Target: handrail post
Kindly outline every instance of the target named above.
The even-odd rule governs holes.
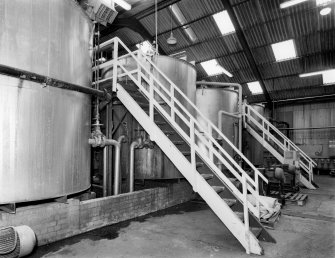
[[[135,62],[137,63],[137,75],[138,83],[141,84],[142,75],[141,74],[141,67],[139,62]],[[139,59],[142,57],[142,53],[141,50],[138,50],[137,55],[137,59],[141,60]]]
[[[118,40],[116,39],[114,39],[114,48],[113,57],[114,61],[113,66],[113,73],[112,90],[114,92],[116,92],[117,80],[117,70],[118,54]]]
[[[256,198],[256,202],[257,212],[256,216],[259,220],[260,216],[260,209],[259,194],[259,177],[256,170],[255,172],[254,170],[255,176],[255,184]]]
[[[154,121],[154,102],[153,104],[154,98],[154,81],[152,75],[148,75],[150,76],[149,93],[149,114],[151,121]]]
[[[243,202],[244,220],[245,231],[246,243],[246,253],[249,254],[250,254],[250,250],[249,233],[249,215],[248,208],[247,189],[247,182],[246,177],[244,173],[242,173],[242,180],[243,198]]]
[[[190,121],[190,141],[191,159],[192,168],[193,178],[193,188],[194,192],[197,192],[197,187],[196,172],[197,174],[196,167],[196,159],[195,142],[195,122],[193,118],[191,116]]]
[[[174,122],[175,120],[175,114],[174,107],[175,109],[174,100],[174,88],[172,84],[170,84],[170,93],[171,109],[171,117]]]
[[[212,143],[211,139],[209,139],[209,157],[212,162],[213,160],[213,141]],[[211,137],[212,135],[212,129],[211,124],[208,124],[208,133]]]

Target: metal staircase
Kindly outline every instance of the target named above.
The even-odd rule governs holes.
[[[101,51],[108,48],[113,50],[113,58],[106,62],[93,68],[94,72],[98,70],[104,71],[109,70],[111,75],[96,81],[92,84],[107,84],[116,93],[117,97],[156,143],[193,187],[194,191],[198,193],[242,245],[247,253],[262,254],[263,250],[258,240],[275,242],[259,222],[259,210],[261,201],[259,197],[259,178],[267,183],[267,180],[225,136],[215,125],[211,123],[170,79],[165,76],[151,60],[140,51],[131,52],[119,38],[114,38],[95,47],[95,51]],[[247,174],[233,158],[224,150],[216,139],[219,138],[228,144],[252,170],[252,175]],[[230,172],[229,177],[220,170],[223,164]],[[200,117],[206,122],[206,126],[201,125],[195,117]],[[217,185],[212,185],[211,181],[215,179]],[[134,65],[129,65],[129,59]]]
[[[243,106],[243,119],[244,125],[248,132],[262,144],[277,160],[283,164],[290,164],[303,169],[300,171],[299,180],[304,186],[310,189],[316,189],[316,185],[313,181],[313,167],[317,165],[313,160],[296,145],[258,112],[248,104],[244,103]]]

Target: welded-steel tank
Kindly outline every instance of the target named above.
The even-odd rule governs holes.
[[[196,93],[196,105],[203,115],[209,119],[212,123],[218,127],[220,127],[218,123],[219,121],[219,111],[223,111],[231,113],[238,113],[238,92],[231,88],[223,88],[212,86],[207,87],[199,86],[198,85]],[[236,137],[238,137],[238,119],[224,115],[222,115],[222,132],[233,144],[236,143]],[[233,149],[224,142],[223,141],[222,146],[231,156],[235,155]],[[206,129],[206,123],[202,117],[198,116],[197,119]],[[219,137],[216,134],[215,138]],[[205,147],[202,148],[206,151]],[[201,143],[198,145],[202,146]]]
[[[144,179],[148,178],[153,179],[161,179],[178,178],[183,177],[177,169],[164,153],[157,147],[153,149],[137,149],[135,155],[135,178]],[[194,66],[186,61],[166,56],[156,56],[152,59],[157,66],[174,84],[178,86],[185,95],[195,104],[196,80],[196,71]],[[180,96],[176,95],[183,105],[184,104],[189,111],[194,114],[194,112],[190,107]],[[164,86],[168,87],[168,83],[165,79],[158,75],[157,75],[160,81]],[[186,133],[187,129],[186,126],[176,117],[176,120],[185,131]]]
[[[0,203],[13,203],[31,201],[57,197],[71,194],[85,190],[90,187],[90,147],[87,142],[90,135],[90,96],[77,92],[46,86],[12,77],[0,75],[0,84]],[[91,78],[90,39],[93,25],[75,1],[67,0],[50,1],[46,0],[2,0],[0,4],[0,17],[7,17],[0,22],[0,64],[17,68],[86,87],[90,87]]]
[[[264,147],[251,135],[246,131],[244,131],[243,134],[243,151],[245,156],[255,165],[261,167],[264,165]],[[258,104],[251,104],[250,106],[263,116],[265,116],[265,109],[264,105]],[[254,117],[258,122],[262,121],[258,118]]]

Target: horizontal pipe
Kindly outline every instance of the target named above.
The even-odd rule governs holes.
[[[0,74],[8,75],[8,76],[20,78],[20,79],[34,82],[44,84],[48,86],[75,91],[95,96],[101,99],[106,100],[111,100],[111,95],[104,91],[99,90],[70,83],[66,82],[46,76],[38,74],[32,72],[19,69],[3,65],[0,65]]]
[[[99,188],[103,189],[103,186],[95,184],[92,184],[93,187]]]
[[[279,130],[313,130],[311,129],[315,130],[330,129],[334,129],[335,127],[335,126],[328,126],[324,127],[314,127],[298,128],[276,128]]]

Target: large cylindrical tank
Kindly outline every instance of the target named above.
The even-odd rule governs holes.
[[[255,165],[260,167],[264,165],[264,147],[251,135],[246,131],[244,131],[243,134],[243,151],[245,156]],[[267,115],[266,114],[264,105],[258,104],[251,104],[250,106],[263,116]],[[261,122],[260,118],[254,117],[258,122]]]
[[[180,178],[182,175],[164,153],[156,146],[154,149],[140,149],[136,150],[135,160],[136,164],[136,170],[135,177],[141,179],[161,179]],[[193,65],[183,60],[167,56],[154,56],[153,61],[161,71],[163,73],[195,104],[196,80],[196,71]],[[191,107],[191,105],[186,103],[179,94],[176,94],[177,99],[194,115],[194,111]],[[176,121],[187,134],[188,132],[188,128],[176,115]],[[162,76],[155,74],[159,79],[160,82],[168,89],[169,83]]]
[[[223,111],[231,113],[235,113],[238,112],[238,92],[233,89],[229,88],[224,88],[209,86],[211,87],[206,87],[198,86],[196,93],[196,104],[198,108],[212,123],[218,127],[219,117],[219,111]],[[234,144],[238,135],[238,119],[224,115],[223,116],[222,123],[221,125],[223,134]],[[228,143],[223,142],[222,146],[232,157],[234,153],[233,148],[228,147]],[[198,116],[197,119],[206,129],[206,123],[202,117]],[[207,148],[203,147],[206,152]],[[217,134],[215,137],[218,138]]]
[[[11,77],[0,75],[0,84],[0,203],[13,203],[31,201],[57,197],[71,194],[85,190],[90,187],[90,147],[87,142],[90,135],[90,110],[91,100],[90,96],[77,92],[56,88],[50,86],[44,87],[40,84]],[[93,25],[75,1],[67,0],[50,1],[46,0],[2,0],[0,4],[0,17],[4,18],[0,21],[0,64],[32,72],[86,87],[90,87],[91,82],[90,39]]]

